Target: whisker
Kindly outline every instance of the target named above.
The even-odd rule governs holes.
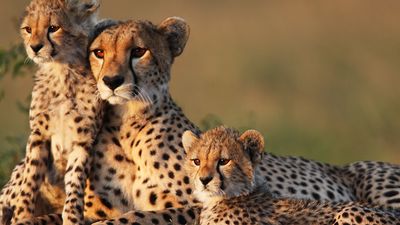
[[[148,101],[150,105],[151,104],[152,106],[153,102],[151,98],[147,91],[145,93]]]
[[[141,101],[146,102],[143,94],[143,89],[139,87],[137,87],[139,96],[140,96]]]
[[[142,89],[144,94],[145,95],[148,102],[148,103],[152,105],[153,103],[153,102],[150,96],[146,90]]]
[[[143,101],[143,99],[141,95],[141,93],[139,93],[136,97],[139,101]]]
[[[147,91],[145,91],[142,87],[140,92],[142,93],[145,103],[146,102],[151,105],[153,104],[152,100],[150,98],[149,93],[148,95]]]
[[[132,91],[135,96],[139,94],[140,91],[138,86],[136,85],[134,85],[132,89]]]
[[[27,64],[32,60],[28,57],[26,57],[24,61],[24,64]]]
[[[139,93],[139,97],[142,102],[146,102],[142,92],[140,91]]]
[[[130,84],[125,84],[117,89],[117,93],[116,94],[127,99],[136,98],[137,101],[140,101],[149,105],[153,105],[155,103],[154,102],[150,96],[150,94],[143,88],[136,85]]]

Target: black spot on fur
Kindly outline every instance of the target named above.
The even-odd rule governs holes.
[[[102,210],[98,210],[96,211],[96,215],[97,215],[102,218],[106,218],[107,216],[107,214]]]
[[[150,203],[153,205],[155,205],[156,204],[157,196],[154,192],[151,192],[149,198]]]
[[[114,156],[115,160],[120,162],[123,161],[124,157],[122,155],[118,154],[117,154]]]
[[[108,209],[112,209],[113,207],[111,203],[106,199],[105,198],[101,198],[100,200],[102,204],[108,208]]]

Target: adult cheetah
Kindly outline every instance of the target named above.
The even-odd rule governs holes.
[[[108,218],[113,215],[113,209],[120,213],[131,209],[146,210],[159,210],[167,208],[177,208],[194,203],[190,197],[192,192],[188,179],[181,166],[184,156],[181,138],[183,132],[187,129],[198,132],[197,128],[188,120],[169,94],[168,84],[170,79],[170,69],[175,57],[182,53],[189,35],[189,28],[183,19],[172,17],[164,20],[159,25],[155,25],[148,21],[132,21],[122,22],[103,30],[93,42],[90,47],[90,61],[93,73],[98,81],[98,88],[102,98],[112,104],[112,113],[107,112],[111,122],[116,122],[103,137],[99,137],[96,153],[100,152],[105,154],[96,154],[99,160],[109,160],[108,165],[112,165],[114,170],[110,170],[110,166],[104,167],[104,163],[95,163],[93,177],[90,181],[94,193],[109,201],[108,207],[99,213],[97,205],[94,208],[101,219]],[[120,163],[128,161],[131,165],[129,174],[119,169]],[[125,185],[113,181],[129,175],[131,179]],[[110,154],[107,152],[115,146],[121,148],[122,152]],[[92,211],[92,207],[86,207],[84,211]],[[111,187],[111,191],[107,191],[106,187]]]
[[[102,101],[98,94],[95,80],[90,70],[87,58],[88,37],[97,22],[96,15],[98,4],[95,0],[85,3],[73,0],[32,0],[25,11],[21,26],[21,33],[28,56],[37,64],[39,68],[35,75],[29,115],[31,133],[28,139],[25,159],[14,170],[10,180],[3,189],[0,202],[3,214],[2,222],[7,223],[11,216],[13,223],[24,219],[29,220],[36,215],[53,211],[57,212],[62,210],[63,224],[83,224],[83,206],[85,183],[90,167],[92,146],[101,122]]]
[[[218,127],[204,133],[199,137],[190,131],[185,132],[182,139],[187,153],[185,168],[189,175],[194,187],[194,195],[204,204],[201,211],[199,225],[206,225],[213,224],[217,225],[234,224],[289,224],[307,225],[314,224],[322,225],[355,224],[400,224],[400,214],[395,216],[395,212],[384,211],[380,209],[369,208],[364,205],[352,202],[344,203],[320,202],[321,201],[291,199],[273,196],[267,189],[261,187],[260,183],[265,182],[263,178],[258,176],[255,172],[257,167],[263,156],[264,146],[264,140],[261,134],[254,130],[249,130],[240,135],[237,131],[223,127]],[[255,190],[256,186],[265,190]]]

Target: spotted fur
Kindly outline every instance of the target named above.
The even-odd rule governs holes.
[[[181,18],[168,18],[157,26],[147,21],[130,21],[115,24],[111,23],[96,31],[99,36],[94,39],[89,51],[92,70],[97,82],[101,97],[110,103],[106,108],[102,129],[97,137],[90,176],[88,177],[85,195],[85,220],[94,221],[115,218],[135,208],[142,210],[159,210],[182,207],[193,204],[195,200],[190,197],[192,192],[188,177],[181,167],[184,156],[181,138],[184,131],[189,129],[195,132],[199,130],[184,116],[180,108],[175,104],[169,93],[168,86],[170,78],[170,68],[175,57],[181,54],[189,34],[189,28]],[[172,221],[187,222],[194,220],[195,210],[190,207],[185,210],[168,210],[168,212],[176,212],[177,218],[171,217]],[[35,218],[22,224],[60,224],[60,216],[55,214]],[[134,212],[135,217],[147,214]],[[104,57],[99,58],[99,52],[103,52]]]
[[[140,147],[145,142],[154,147],[153,140],[157,138],[161,140],[170,132],[174,134],[176,129],[182,134],[182,127],[178,123],[171,127],[169,120],[165,120],[164,124],[157,129],[149,129],[150,135],[145,135],[135,141],[131,139],[136,130],[141,128],[139,121],[147,121],[133,117],[134,121],[128,123],[125,118],[122,127],[128,127],[129,132],[118,131],[121,135],[121,148],[125,153],[125,157],[135,163],[131,169],[136,180],[139,176],[136,170],[145,168],[151,172],[146,176],[140,175],[141,181],[137,187],[133,182],[133,192],[126,192],[126,199],[132,198],[133,209],[142,210],[153,210],[179,206],[161,201],[170,198],[166,196],[174,195],[186,204],[186,200],[191,205],[198,205],[191,194],[193,189],[192,184],[186,185],[188,175],[183,171],[178,172],[169,168],[175,167],[175,163],[170,161],[171,158],[182,159],[182,145],[178,142],[174,148],[167,150],[167,156],[163,156],[165,147],[169,141],[157,144],[155,148],[137,148],[136,143]],[[256,175],[264,181],[263,185],[276,195],[307,199],[337,201],[350,201],[356,199],[354,183],[344,175],[347,170],[341,167],[308,160],[300,157],[285,157],[277,156],[263,152],[264,156],[256,171]],[[167,63],[171,60],[168,55],[162,52],[168,52],[167,44],[154,44],[159,36],[148,31],[148,27],[139,24],[129,22],[104,30],[91,46],[92,54],[91,58],[93,71],[101,67],[103,71],[112,70],[102,74],[126,74],[125,70],[131,72],[129,63],[125,61],[107,61],[107,57],[114,59],[120,58],[127,60],[128,53],[124,53],[125,49],[132,50],[132,48],[126,48],[123,38],[129,43],[133,40],[141,40],[134,37],[144,38],[148,41],[139,41],[136,47],[145,48],[151,43],[150,51],[145,51],[140,61],[130,60],[134,63],[139,62],[157,62],[161,58],[149,60],[152,54],[165,57]],[[120,224],[119,219],[133,224],[139,219],[144,224],[151,223],[152,219],[159,219],[161,214],[139,212],[144,216],[139,218],[136,214],[140,211],[131,211],[116,217],[120,212],[114,213],[117,207],[113,207],[113,212],[103,206],[103,218],[110,217],[114,219],[104,221],[98,224]],[[103,96],[116,103],[121,102],[126,102],[122,87],[130,87],[123,83],[120,90],[110,92],[99,78],[99,90],[105,89]],[[164,83],[164,79],[169,80],[169,74],[163,78],[157,78],[158,72],[148,73],[148,79],[155,79],[159,85]],[[104,191],[109,202],[121,201],[120,197],[111,195],[111,191]],[[152,191],[157,189],[165,181],[168,187],[159,194]],[[115,43],[107,47],[112,49],[108,56],[101,44]],[[96,59],[94,53],[99,50],[105,55],[103,60]],[[134,64],[149,71],[149,64]],[[167,99],[169,99],[169,93],[155,91]],[[149,87],[141,89],[152,93],[156,89]],[[156,189],[150,181],[158,177]],[[127,80],[135,80],[136,70],[131,75]],[[102,164],[102,173],[96,174],[106,174],[107,168]],[[136,102],[130,102],[135,104],[136,109],[142,106]],[[166,131],[166,134],[158,134],[157,130]],[[187,119],[178,113],[176,118]],[[191,224],[197,217],[185,222]],[[123,53],[125,57],[119,57],[117,53]],[[164,68],[160,63],[158,70]],[[385,164],[394,169],[394,165]],[[111,189],[118,189],[118,184]],[[106,143],[113,143],[110,139]],[[161,120],[157,118],[156,124]],[[127,33],[129,38],[124,38]],[[127,142],[124,137],[129,137]],[[143,96],[151,96],[150,93]],[[176,167],[182,169],[181,165]],[[168,18],[169,22],[174,21]],[[93,185],[97,187],[103,185]],[[175,214],[170,217],[175,218]],[[100,60],[101,64],[97,64]]]
[[[170,78],[170,68],[175,57],[182,52],[188,36],[188,27],[182,19],[170,18],[155,26],[147,21],[129,21],[111,25],[99,30],[90,48],[91,53],[90,58],[92,69],[97,80],[101,96],[112,104],[107,108],[105,123],[95,147],[96,152],[85,195],[85,217],[94,221],[108,219],[97,224],[120,224],[131,223],[152,224],[155,220],[162,224],[171,218],[179,224],[191,224],[198,218],[197,201],[192,197],[193,185],[189,183],[188,175],[182,168],[184,152],[181,137],[184,130],[188,129],[197,133],[197,129],[187,119],[173,101],[168,90],[168,82]],[[298,157],[283,157],[263,152],[263,158],[255,172],[257,177],[264,180],[263,185],[275,195],[306,199],[338,201],[349,201],[357,199],[357,188],[349,174],[348,169],[305,159]],[[53,222],[46,217],[31,221],[41,224]],[[391,170],[396,171],[396,165],[385,164]],[[185,207],[179,209],[169,207]]]
[[[196,132],[197,128],[186,118],[181,110],[174,102],[169,93],[168,86],[170,78],[170,71],[174,58],[182,53],[189,33],[189,28],[183,20],[178,18],[168,18],[157,26],[147,21],[127,21],[105,29],[92,43],[90,49],[91,53],[90,60],[93,72],[98,82],[97,86],[103,99],[111,103],[110,108],[106,115],[109,120],[105,120],[105,130],[99,136],[93,173],[90,180],[93,196],[99,196],[104,199],[101,210],[98,205],[93,204],[85,208],[85,215],[96,215],[98,219],[112,218],[134,208],[140,210],[161,210],[167,208],[176,208],[185,206],[193,202],[190,197],[192,192],[186,175],[181,166],[184,155],[181,141],[182,133],[188,129]],[[86,201],[91,203],[89,194]],[[121,166],[126,169],[121,170]]]
[[[28,139],[25,159],[14,170],[10,180],[1,193],[0,203],[5,214],[1,222],[6,223],[12,217],[12,222],[28,220],[37,215],[52,212],[62,212],[63,224],[83,224],[83,201],[86,177],[89,173],[92,147],[101,121],[101,100],[97,93],[96,82],[89,68],[87,56],[88,37],[96,22],[95,12],[98,6],[96,1],[85,3],[73,0],[33,0],[26,9],[21,26],[21,34],[24,40],[26,51],[30,59],[37,63],[39,68],[35,75],[29,116],[31,133]]]
[[[219,127],[206,132],[199,137],[189,131],[184,133],[183,140],[187,155],[185,167],[194,185],[195,195],[202,201],[203,205],[200,216],[200,225],[217,224],[296,224],[301,225],[318,224],[322,225],[343,224],[400,224],[400,218],[396,218],[395,213],[374,208],[369,208],[362,204],[352,202],[346,203],[338,203],[291,199],[273,196],[267,189],[256,190],[255,187],[261,187],[257,184],[265,181],[257,176],[255,171],[263,155],[264,140],[261,134],[253,130],[249,130],[240,135],[237,131],[223,127]]]

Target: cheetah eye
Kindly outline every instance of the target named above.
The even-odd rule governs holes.
[[[95,56],[96,57],[100,59],[103,59],[105,54],[104,55],[104,50],[100,49],[96,49],[92,51],[94,52],[93,53]]]
[[[230,161],[230,159],[221,159],[218,161],[218,165],[221,166],[227,165]]]
[[[141,57],[146,53],[147,49],[138,47],[136,48],[134,48],[131,53],[131,57],[134,58],[139,58]]]
[[[49,27],[48,30],[50,33],[53,33],[59,30],[61,28],[58,26],[53,25]]]
[[[193,162],[195,166],[199,166],[200,164],[200,160],[198,159],[192,159]]]
[[[31,34],[32,30],[31,27],[27,26],[22,28],[23,29],[28,33]]]

